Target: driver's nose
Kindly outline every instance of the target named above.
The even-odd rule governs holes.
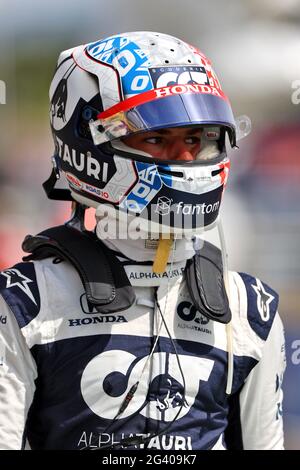
[[[174,160],[186,161],[190,161],[194,160],[192,153],[188,150],[188,146],[183,139],[174,139],[172,143],[169,146],[168,154],[168,158]]]

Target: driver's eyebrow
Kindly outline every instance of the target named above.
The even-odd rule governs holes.
[[[203,129],[199,127],[194,127],[196,128],[192,128],[188,129],[188,130],[187,134],[190,135],[198,132],[202,132],[203,130]]]

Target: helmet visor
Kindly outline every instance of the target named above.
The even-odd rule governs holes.
[[[98,115],[98,120],[90,122],[90,128],[95,146],[134,133],[172,127],[209,124],[208,125],[224,126],[228,129],[232,146],[235,142],[235,121],[229,104],[227,100],[213,95],[201,93],[182,93],[163,97],[146,102],[141,103],[124,110],[118,109],[118,105]],[[119,107],[123,107],[131,99],[121,102]],[[115,113],[109,112],[115,108]]]

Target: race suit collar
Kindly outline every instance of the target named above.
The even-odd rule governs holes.
[[[132,240],[128,239],[124,240],[120,239],[102,239],[102,242],[109,248],[123,255],[131,260],[141,262],[150,261],[154,261],[157,247],[157,242],[152,240],[144,239]],[[174,240],[174,245],[170,253],[169,259],[168,263],[184,261],[193,257],[195,253],[192,240],[180,239]]]

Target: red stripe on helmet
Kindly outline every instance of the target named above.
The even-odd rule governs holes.
[[[208,94],[213,95],[228,101],[228,99],[221,89],[209,85],[195,84],[178,84],[170,86],[158,88],[133,96],[111,107],[97,115],[97,119],[106,119],[120,112],[124,112],[130,109],[145,103],[169,96],[195,93]]]

